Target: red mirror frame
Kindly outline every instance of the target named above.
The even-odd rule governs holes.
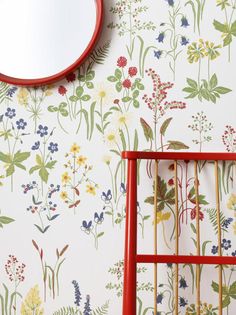
[[[96,3],[97,9],[96,7],[97,13],[97,15],[95,29],[92,38],[89,43],[87,47],[81,56],[71,65],[64,70],[56,74],[51,76],[38,79],[23,79],[11,77],[0,73],[0,81],[8,83],[13,85],[24,86],[39,86],[51,84],[62,79],[68,74],[72,72],[80,66],[85,60],[89,55],[93,49],[98,39],[101,32],[104,12],[104,9],[103,0],[93,0],[97,2]]]

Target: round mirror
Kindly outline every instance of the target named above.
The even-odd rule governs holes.
[[[17,85],[39,85],[51,83],[62,78],[67,74],[75,69],[81,64],[91,51],[96,42],[100,32],[102,24],[103,7],[102,0],[0,0],[0,21],[1,37],[0,60],[0,80],[9,83]]]

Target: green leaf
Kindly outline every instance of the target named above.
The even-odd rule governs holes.
[[[86,82],[86,85],[88,89],[93,89],[94,88],[94,84],[91,82]]]
[[[13,158],[13,162],[15,163],[22,162],[29,158],[30,154],[30,152],[22,152],[18,151],[14,156]]]
[[[169,125],[173,118],[169,118],[165,120],[162,125],[160,129],[160,134],[163,136],[165,136],[165,133]]]
[[[98,238],[103,236],[104,234],[104,232],[102,232],[98,234],[97,237]]]
[[[15,220],[9,217],[4,216],[0,216],[0,223],[3,224],[9,224],[15,221]]]
[[[189,78],[187,78],[187,82],[189,86],[193,88],[194,90],[198,89],[198,83],[196,81]]]
[[[76,88],[76,96],[80,99],[82,95],[84,92],[84,88],[81,86],[80,86]]]
[[[19,168],[25,170],[26,170],[26,167],[20,163],[15,163],[14,165]]]
[[[75,96],[70,96],[69,99],[71,102],[76,102],[80,99],[78,97],[74,95]]]
[[[189,149],[189,147],[182,142],[178,141],[168,141],[169,145],[167,149],[170,150],[178,150]]]
[[[94,115],[96,103],[96,101],[92,103],[90,107],[90,131],[89,140],[91,140],[93,134],[94,128]]]
[[[67,103],[65,102],[61,102],[59,106],[59,111],[64,110],[67,108]]]
[[[223,42],[223,46],[227,46],[231,44],[230,43],[232,42],[232,36],[233,35],[229,34],[224,38]]]
[[[194,93],[196,90],[194,88],[190,87],[185,87],[182,91],[189,93]]]
[[[195,233],[196,234],[197,233],[196,230],[195,225],[194,227],[193,223],[191,223],[190,226],[194,234]]]
[[[115,76],[119,81],[122,77],[122,73],[120,69],[116,69],[115,72]]]
[[[95,75],[95,71],[94,70],[92,70],[90,71],[86,74],[85,80],[87,81],[90,81],[94,79]]]
[[[212,89],[216,87],[218,83],[218,80],[216,74],[213,74],[213,75],[210,80],[209,85],[210,85],[210,89]]]
[[[231,89],[220,86],[219,86],[213,90],[220,94],[226,94],[232,91]]]
[[[0,160],[4,162],[5,163],[10,164],[12,162],[11,157],[9,154],[5,154],[2,152],[0,152]]]
[[[53,169],[54,167],[57,162],[58,161],[53,160],[55,161],[51,161],[46,164],[45,167],[49,169]]]
[[[106,79],[109,81],[112,82],[116,82],[119,80],[114,76],[110,76]]]
[[[138,100],[135,99],[133,102],[133,106],[136,108],[139,108],[140,104]]]
[[[7,177],[12,175],[15,171],[15,169],[14,164],[11,164],[6,170],[6,175]]]
[[[36,163],[40,166],[44,165],[43,164],[43,161],[40,155],[38,153],[36,156]]]
[[[228,306],[231,302],[231,301],[229,296],[226,296],[223,301],[222,303],[222,307],[224,308]]]
[[[213,289],[213,291],[218,293],[219,291],[219,286],[216,282],[212,281],[212,285],[211,286]]]
[[[136,128],[135,130],[134,143],[133,150],[136,151],[138,150],[138,134]]]
[[[213,24],[216,30],[217,30],[223,33],[228,33],[229,31],[227,24],[223,24],[216,20],[214,20]]]
[[[67,117],[69,114],[70,113],[66,110],[61,110],[60,113],[63,117]]]
[[[235,36],[236,36],[236,20],[232,23],[231,28],[230,30],[232,35]]]
[[[83,101],[89,101],[91,98],[91,96],[89,95],[83,95],[81,99]]]
[[[124,103],[128,102],[132,100],[132,98],[128,96],[124,97],[123,96],[122,100]]]
[[[140,118],[140,122],[142,126],[144,134],[145,137],[147,141],[152,140],[153,140],[153,133],[152,129],[146,121],[142,118]]]
[[[137,98],[139,95],[139,91],[137,90],[135,90],[132,95],[134,97],[132,98]]]
[[[119,92],[121,92],[122,88],[122,83],[121,82],[117,82],[115,88],[116,86],[116,91]]]
[[[142,83],[137,83],[137,88],[140,90],[144,90],[145,87],[144,86]]]
[[[41,166],[37,165],[33,167],[29,170],[29,174],[33,174],[33,173],[41,168]]]
[[[236,281],[234,282],[230,285],[229,292],[230,295],[236,295]],[[236,299],[236,297],[233,298]]]
[[[46,168],[47,167],[42,166],[44,167],[41,167],[39,171],[39,175],[43,182],[47,183],[49,174]]]
[[[47,108],[49,112],[57,112],[58,110],[59,109],[55,106],[50,106]]]

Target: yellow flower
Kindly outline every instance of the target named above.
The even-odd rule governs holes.
[[[60,197],[64,200],[68,198],[68,195],[66,191],[62,191],[60,195]]]
[[[70,152],[75,154],[79,152],[80,151],[80,147],[75,143],[71,146]]]
[[[236,211],[236,194],[234,194],[232,193],[229,199],[227,204],[227,208],[230,210],[232,210]]]
[[[95,186],[94,186],[90,184],[88,184],[87,186],[86,184],[86,189],[87,187],[86,192],[91,194],[93,195],[96,195]]]
[[[195,42],[188,46],[188,52],[187,50],[188,58],[189,63],[197,62],[200,60],[198,59],[204,58],[205,55],[206,57],[206,51],[204,45],[204,41],[201,39],[200,38],[199,43]]]
[[[52,88],[53,88],[52,84],[51,86],[46,86],[45,92],[45,96],[51,96],[53,93]]]
[[[42,300],[41,302],[38,285],[37,285],[32,288],[31,288],[26,297],[24,301],[21,306],[21,315],[43,315],[44,313],[44,311],[42,307],[41,309]]]
[[[118,138],[117,131],[115,130],[110,130],[104,135],[104,139],[106,143],[109,147],[112,147],[117,144],[118,140]]]
[[[71,179],[71,178],[68,174],[68,172],[64,172],[62,175],[62,182],[64,183],[68,183]]]
[[[157,224],[158,224],[163,221],[168,221],[170,219],[171,215],[171,213],[169,212],[164,213],[163,211],[158,211],[156,215],[157,219]]]
[[[20,105],[26,106],[28,105],[28,101],[29,93],[27,89],[28,88],[20,88],[18,93],[17,96],[18,101]]]
[[[221,48],[221,45],[216,45],[212,42],[206,41],[205,44],[206,54],[204,55],[208,56],[212,60],[216,59],[220,54],[218,51],[219,48]]]
[[[84,165],[87,159],[87,158],[83,156],[79,156],[76,161],[79,166],[80,166]]]

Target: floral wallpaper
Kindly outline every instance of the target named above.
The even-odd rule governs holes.
[[[122,304],[123,257],[127,163],[121,159],[120,154],[122,150],[181,151],[211,151],[236,152],[235,98],[236,64],[236,0],[106,0],[103,33],[94,51],[81,67],[56,84],[39,88],[14,87],[0,82],[0,246],[1,250],[0,269],[0,315],[120,315]],[[175,243],[175,221],[179,222],[180,253],[189,255],[196,253],[196,210],[193,171],[192,165],[186,161],[178,163],[179,217],[175,218],[173,162],[161,162],[158,186],[160,196],[157,215],[159,252],[173,254]],[[214,169],[211,163],[202,162],[198,164],[200,187],[201,255],[218,255],[217,236],[216,201],[214,195]],[[236,168],[233,162],[219,164],[222,241],[221,247],[224,255],[236,257]],[[139,190],[137,209],[139,230],[139,252],[153,253],[153,164],[147,161],[139,164],[138,174]],[[178,313],[187,315],[196,314],[196,268],[192,265],[180,265]],[[201,266],[201,315],[218,315],[218,275],[216,266]],[[174,314],[174,267],[169,264],[158,266],[158,293],[156,300],[159,315]],[[154,314],[153,301],[153,268],[146,265],[138,265],[137,310],[139,315]],[[223,314],[232,315],[236,313],[236,266],[223,266]]]

